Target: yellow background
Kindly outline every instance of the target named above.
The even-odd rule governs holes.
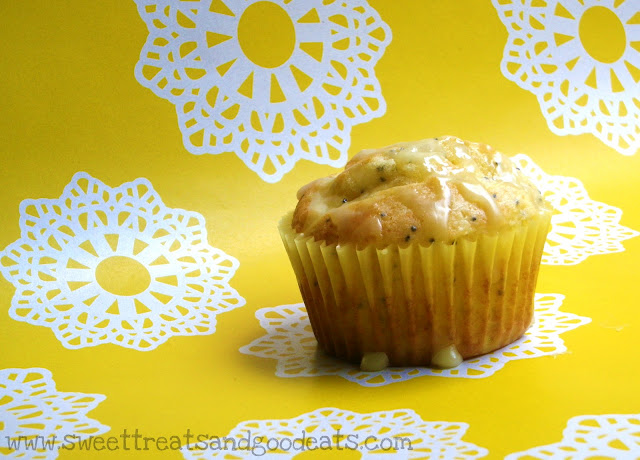
[[[366,388],[337,377],[284,379],[274,376],[276,361],[240,354],[237,349],[264,334],[253,314],[259,308],[299,302],[301,298],[276,229],[277,219],[295,204],[295,190],[312,179],[332,173],[336,170],[302,161],[277,184],[266,184],[233,154],[195,156],[185,152],[173,105],[140,85],[132,73],[148,33],[134,2],[36,1],[0,4],[0,41],[1,45],[0,124],[0,249],[19,239],[19,203],[26,198],[57,198],[76,172],[84,171],[113,187],[140,177],[148,178],[167,206],[199,212],[206,218],[210,244],[239,259],[241,266],[230,283],[246,300],[246,306],[218,316],[217,330],[213,335],[174,337],[151,352],[140,352],[109,344],[76,350],[65,349],[49,329],[11,320],[7,313],[15,287],[0,277],[0,367],[44,367],[52,371],[58,390],[104,394],[108,398],[88,415],[113,429],[107,436],[136,428],[150,436],[181,434],[186,430],[223,435],[243,420],[289,418],[327,405],[360,412],[412,408],[426,421],[447,420],[471,424],[464,440],[489,449],[489,459],[559,440],[568,419],[579,414],[640,413],[640,368],[636,350],[640,349],[638,301],[640,237],[624,242],[625,252],[590,257],[576,266],[542,266],[537,292],[566,294],[562,310],[593,318],[592,323],[561,335],[570,351],[562,355],[512,362],[490,378],[475,380],[425,377],[377,388]],[[375,69],[388,108],[384,116],[352,129],[350,156],[361,149],[445,134],[488,143],[509,154],[526,153],[549,174],[579,177],[592,199],[624,209],[623,225],[640,230],[638,178],[640,155],[623,157],[591,135],[559,137],[548,129],[535,96],[507,80],[499,70],[507,33],[490,1],[400,1],[368,0],[393,31],[393,40]],[[158,451],[104,453],[91,452],[91,459],[105,456],[154,458]],[[87,458],[79,452],[61,452],[60,458]],[[166,458],[182,458],[178,452],[167,452]]]

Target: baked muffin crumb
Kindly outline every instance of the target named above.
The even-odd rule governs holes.
[[[496,232],[502,228],[518,225],[531,216],[549,211],[537,188],[503,155],[488,145],[464,141],[451,135],[422,141],[401,143],[379,149],[361,151],[352,158],[341,173],[317,180],[301,188],[298,194],[299,201],[293,216],[292,229],[326,243],[352,243],[362,246],[373,244],[378,247],[415,242],[426,244],[437,241],[449,241],[479,233]]]

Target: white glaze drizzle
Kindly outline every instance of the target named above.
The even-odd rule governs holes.
[[[447,137],[397,144],[380,149],[363,150],[354,156],[347,167],[353,177],[367,189],[367,193],[347,203],[331,189],[337,176],[319,179],[300,189],[298,193],[299,198],[313,186],[317,187],[309,205],[309,218],[305,225],[306,230],[312,228],[327,214],[336,226],[339,235],[350,234],[354,240],[370,237],[376,239],[382,235],[383,223],[379,215],[366,214],[358,215],[358,206],[351,206],[371,199],[373,203],[385,194],[391,193],[417,216],[423,228],[427,228],[430,236],[436,239],[447,238],[449,216],[451,211],[453,187],[467,201],[475,205],[485,213],[487,228],[496,228],[504,223],[504,217],[493,194],[487,190],[487,184],[492,181],[507,183],[528,193],[533,204],[537,201],[537,191],[523,175],[515,169],[509,159],[489,147],[483,155],[471,154],[466,144],[458,138]],[[390,177],[394,182],[379,181],[376,170],[363,166],[374,154],[384,166],[390,165],[395,169]],[[421,187],[431,183],[431,191],[437,191],[436,198],[426,197]]]

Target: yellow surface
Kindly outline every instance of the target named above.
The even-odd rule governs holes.
[[[475,380],[425,377],[377,388],[366,388],[337,377],[283,379],[274,375],[276,361],[240,354],[237,349],[264,334],[253,314],[259,308],[299,302],[301,298],[276,228],[278,218],[293,206],[296,190],[311,179],[332,173],[334,169],[302,161],[277,184],[266,184],[233,154],[194,156],[185,151],[173,106],[136,82],[133,71],[148,32],[132,2],[3,2],[0,11],[3,80],[0,90],[0,187],[0,249],[19,239],[19,203],[26,198],[57,198],[75,173],[83,170],[113,187],[140,177],[148,178],[167,206],[199,212],[205,217],[211,245],[237,258],[242,264],[230,284],[246,299],[246,306],[220,315],[214,335],[174,337],[150,353],[109,345],[73,350],[65,349],[49,329],[11,320],[6,313],[15,288],[0,276],[0,367],[44,367],[51,370],[59,390],[106,394],[108,398],[89,414],[112,429],[112,434],[133,428],[155,436],[194,432],[225,434],[239,422],[250,419],[289,418],[327,405],[360,412],[412,408],[425,420],[459,421],[471,424],[464,440],[489,449],[491,458],[558,440],[568,419],[579,414],[640,413],[640,366],[635,352],[640,348],[638,301],[640,237],[624,242],[626,252],[593,256],[575,266],[542,266],[537,292],[566,294],[562,310],[593,318],[592,323],[561,335],[570,351],[562,355],[512,362],[490,378]],[[352,129],[350,157],[360,149],[444,134],[485,142],[509,154],[526,153],[548,173],[578,177],[593,199],[621,208],[623,225],[640,230],[638,178],[640,155],[625,158],[590,135],[558,137],[548,129],[535,96],[505,79],[499,69],[507,34],[489,1],[369,1],[393,31],[393,40],[375,69],[387,103],[386,115]],[[116,458],[156,458],[155,451],[119,452]],[[60,453],[60,458],[87,458],[77,451]],[[109,457],[109,452],[92,453],[92,458]],[[168,452],[166,458],[182,458],[178,452]]]

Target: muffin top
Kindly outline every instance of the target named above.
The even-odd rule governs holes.
[[[373,244],[378,247],[415,242],[426,244],[441,241],[451,243],[458,237],[472,237],[478,233],[495,232],[507,227],[517,226],[538,215],[549,212],[549,208],[538,189],[513,164],[508,158],[488,145],[466,141],[451,136],[401,143],[379,149],[364,150],[355,155],[347,164],[343,172],[313,181],[298,191],[298,203],[293,215],[292,227],[295,231],[328,243],[353,243],[360,247]]]

